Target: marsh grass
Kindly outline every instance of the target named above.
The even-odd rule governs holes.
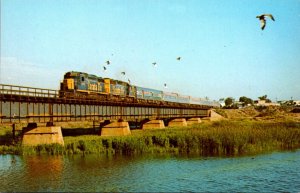
[[[87,135],[72,137],[64,137],[65,147],[56,144],[50,145],[41,145],[34,147],[21,147],[20,145],[12,146],[0,146],[0,153],[8,152],[15,154],[49,154],[53,155],[62,154],[129,154],[156,153],[172,153],[195,154],[203,156],[233,156],[246,155],[281,150],[290,150],[300,148],[300,123],[294,122],[284,122],[270,123],[251,121],[222,121],[211,123],[200,124],[187,127],[182,127],[151,130],[132,130],[132,135],[128,136],[114,137],[104,137],[93,135]]]

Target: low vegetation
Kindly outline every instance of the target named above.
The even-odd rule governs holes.
[[[268,122],[260,122],[251,120],[235,121],[230,121],[226,120],[212,123],[204,123],[192,126],[151,130],[132,130],[132,135],[119,137],[103,137],[95,135],[85,135],[70,137],[64,137],[65,147],[57,144],[49,145],[41,145],[34,147],[22,147],[19,142],[15,145],[9,144],[9,140],[4,144],[0,144],[0,154],[8,153],[13,154],[51,154],[53,155],[60,154],[132,154],[155,153],[196,154],[203,156],[234,156],[254,154],[278,150],[290,150],[300,148],[300,123],[288,121],[272,123]],[[5,137],[9,137],[8,132]]]

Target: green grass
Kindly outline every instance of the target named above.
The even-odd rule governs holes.
[[[197,154],[203,156],[234,156],[256,154],[266,152],[281,150],[291,150],[300,148],[300,123],[291,122],[268,123],[251,121],[219,121],[221,122],[208,123],[185,127],[170,128],[151,130],[133,130],[131,136],[111,137],[104,137],[93,135],[88,135],[72,137],[64,137],[65,147],[56,144],[50,145],[41,145],[34,147],[23,147],[19,144],[14,146],[8,145],[4,145],[0,146],[0,153],[25,154],[49,154],[53,155],[62,154],[132,154],[155,153],[180,153]]]

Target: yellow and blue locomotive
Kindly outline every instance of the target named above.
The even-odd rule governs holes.
[[[161,103],[161,104],[172,103],[177,103],[192,104],[203,105],[213,107],[218,107],[221,105],[217,102],[199,98],[194,98],[190,96],[181,95],[177,93],[171,93],[153,89],[136,86],[123,81],[106,78],[98,77],[87,73],[71,71],[64,74],[64,78],[60,86],[60,97],[65,98],[83,98],[100,100],[115,101],[120,101],[135,102],[137,101]]]
[[[108,78],[97,77],[97,76],[81,72],[72,71],[65,73],[63,81],[60,86],[60,97],[74,97],[78,98],[82,97],[87,98],[95,98],[95,96],[101,96],[103,97],[108,95],[111,97],[115,96],[116,98],[121,97],[136,97],[136,88],[126,82],[121,81]]]

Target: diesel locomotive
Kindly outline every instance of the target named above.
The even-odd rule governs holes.
[[[193,104],[209,106],[213,108],[221,107],[219,103],[215,101],[211,101],[201,98],[195,98],[190,96],[182,95],[175,93],[166,92],[154,89],[146,88],[133,85],[123,81],[108,78],[104,78],[89,74],[81,72],[72,71],[65,73],[64,78],[60,86],[60,97],[71,98],[85,98],[98,100],[115,101],[138,102],[147,102],[151,101],[159,104],[162,103],[176,103]]]

